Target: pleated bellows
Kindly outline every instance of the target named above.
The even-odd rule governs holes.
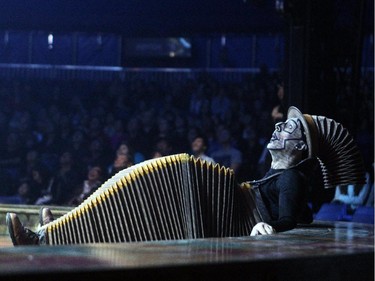
[[[60,218],[44,226],[46,230],[47,244],[74,244],[106,242],[127,242],[218,237],[249,235],[253,226],[260,221],[260,215],[256,209],[248,207],[250,199],[248,190],[239,188],[235,181],[233,171],[227,168],[194,158],[185,154],[179,154],[146,161],[119,172],[106,182],[79,206]]]
[[[365,184],[365,174],[363,160],[360,152],[349,132],[339,123],[333,120],[323,116],[313,116],[312,117],[318,132],[318,153],[317,157],[319,158],[322,170],[325,188],[334,187],[338,185],[357,184]]]

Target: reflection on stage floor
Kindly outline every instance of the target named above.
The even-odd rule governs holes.
[[[316,222],[311,225],[301,226],[291,231],[270,236],[217,238],[171,241],[163,241],[132,243],[53,246],[0,247],[0,280],[19,280],[23,277],[33,280],[81,280],[87,278],[91,280],[128,280],[134,278],[138,280],[281,280],[374,280],[374,236],[373,225],[346,223],[328,223]]]

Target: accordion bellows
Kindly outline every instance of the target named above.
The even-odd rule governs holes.
[[[365,171],[361,154],[353,139],[346,128],[334,120],[321,116],[313,116],[312,117],[318,132],[317,143],[319,153],[318,156],[322,171],[324,184],[326,188],[335,187],[338,185],[359,184],[365,184]]]
[[[217,164],[212,164],[185,154],[179,154],[146,161],[121,171],[108,180],[79,206],[56,220],[44,226],[47,244],[53,245],[110,242],[127,242],[161,240],[189,239],[194,238],[240,236],[249,235],[253,226],[262,219],[255,203],[255,198],[251,190],[238,184],[235,179],[233,171]]]
[[[298,108],[291,106],[288,110],[288,118],[298,118],[303,125],[308,147],[308,157],[317,157],[319,161],[323,179],[324,188],[331,188],[340,185],[356,184],[361,185],[366,184],[364,163],[360,151],[349,132],[338,122],[332,119],[322,116],[303,114]]]

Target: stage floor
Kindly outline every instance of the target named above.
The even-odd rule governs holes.
[[[15,247],[8,246],[0,248],[0,280],[21,280],[25,278],[32,280],[82,280],[88,278],[92,280],[197,280],[335,280],[374,280],[374,225],[347,223],[326,223],[316,222],[312,225],[301,226],[294,230],[270,236],[224,238],[132,243],[55,246],[38,246]]]

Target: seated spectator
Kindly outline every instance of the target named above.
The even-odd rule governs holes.
[[[172,136],[173,142],[173,148],[174,146],[177,152],[187,151],[189,148],[190,141],[189,143],[187,139],[187,134],[188,134],[186,121],[182,116],[178,115],[175,118],[174,123],[173,138]]]
[[[125,137],[124,129],[124,125],[122,121],[120,120],[116,120],[114,124],[114,127],[115,131],[110,140],[111,143],[114,148],[116,147],[124,141]]]
[[[153,159],[163,157],[163,155],[160,151],[156,150],[152,152],[151,155],[151,159]]]
[[[122,143],[117,149],[116,151],[116,155],[122,154],[126,154],[130,153],[130,151],[129,147],[126,143]]]
[[[65,152],[61,154],[59,161],[59,168],[56,174],[55,174],[53,187],[54,193],[52,198],[50,204],[57,204],[57,205],[66,203],[70,199],[69,197],[72,193],[74,189],[78,184],[79,180],[79,172],[74,166],[74,161],[71,152]]]
[[[172,154],[173,149],[168,139],[164,138],[158,139],[155,145],[155,149],[153,153],[156,151],[158,151],[161,155],[162,156],[166,156]]]
[[[374,207],[374,183],[372,183],[370,189],[369,195],[366,201],[366,204],[364,204],[368,207]]]
[[[9,196],[0,196],[0,204],[26,204],[30,203],[30,196],[29,198],[30,192],[30,187],[29,182],[25,179],[21,180],[17,190],[17,194]]]
[[[0,156],[1,154],[0,163],[0,176],[2,187],[0,194],[6,194],[13,191],[14,185],[20,176],[20,170],[23,158],[24,153],[21,141],[18,134],[14,133],[9,133],[6,138],[5,144],[0,144]]]
[[[31,178],[32,176],[32,170],[40,164],[40,157],[38,151],[34,150],[29,150],[26,155],[26,159],[23,163],[21,170],[22,175],[28,178]]]
[[[220,118],[220,120],[225,120],[226,117],[230,109],[230,100],[227,96],[226,89],[222,87],[218,89],[218,91],[214,93],[216,94],[211,98],[211,112],[213,116]]]
[[[280,122],[284,120],[286,115],[286,111],[284,97],[284,87],[282,82],[281,84],[277,85],[277,97],[271,113],[272,118],[274,122],[275,123]]]
[[[130,153],[117,153],[114,162],[108,168],[108,177],[111,177],[120,171],[133,165],[133,164]]]
[[[108,159],[108,155],[105,150],[104,145],[102,141],[98,139],[94,139],[90,144],[89,150],[89,154],[86,160],[86,166],[89,170],[92,167],[96,166],[103,167],[107,167],[109,163]]]
[[[365,199],[369,190],[367,184],[363,186],[346,185],[348,186],[338,186],[336,187],[335,196],[332,202],[336,202],[350,205],[352,209],[354,209],[360,205],[364,205]]]
[[[271,115],[271,116],[274,122],[275,123],[283,121],[284,116],[284,112],[283,114],[282,109],[280,105],[275,106],[272,110]]]
[[[205,153],[207,149],[207,143],[204,137],[202,136],[198,136],[196,137],[195,137],[191,144],[191,149],[192,153],[195,158],[199,158],[208,162],[215,164],[215,163],[214,159],[206,155]]]
[[[76,157],[80,157],[81,158],[85,156],[88,152],[87,143],[86,145],[85,136],[83,132],[84,131],[79,130],[75,131],[71,138],[70,142],[67,147],[71,150]]]
[[[368,182],[370,182],[369,186],[370,186],[369,194],[366,201],[365,205],[368,207],[374,207],[374,169],[375,167],[373,162],[372,165],[372,172],[368,174],[371,176],[369,177],[370,181]]]
[[[233,169],[235,173],[238,171],[242,163],[242,155],[240,151],[234,147],[231,143],[232,139],[231,140],[231,135],[228,129],[223,128],[218,131],[218,140],[220,147],[218,150],[212,152],[211,157],[218,163],[226,167]]]
[[[149,144],[154,141],[157,133],[157,130],[155,126],[155,114],[154,110],[147,110],[142,113],[141,118],[141,124],[139,133],[139,137],[137,141],[141,150],[144,151],[144,155],[148,155],[152,152],[152,148]],[[135,148],[134,143],[131,143],[133,148]]]
[[[130,149],[127,143],[123,142],[118,148],[116,151],[116,154],[129,154],[131,157],[131,161],[134,165],[135,164],[139,163],[145,160],[144,156],[141,152],[135,151],[132,149]]]
[[[170,136],[172,133],[172,127],[170,123],[166,118],[160,117],[159,118],[157,122],[157,130],[155,135],[157,140],[158,139],[165,138],[170,137]]]
[[[366,204],[366,199],[367,199],[370,192],[371,184],[371,182],[369,182],[369,176],[367,173],[367,182],[366,184],[362,186],[356,185],[338,186],[336,187],[334,199],[331,201],[334,203],[340,203],[348,205],[348,209],[347,210],[349,214],[354,212],[358,206],[361,206]]]
[[[140,131],[140,122],[138,118],[134,117],[128,121],[126,128],[126,139],[128,144],[136,151],[141,151],[145,154],[145,150],[142,149],[145,141]]]
[[[83,182],[78,195],[75,196],[68,201],[68,205],[76,206],[83,202],[86,198],[90,196],[102,183],[102,170],[100,167],[96,166],[90,169],[87,176],[87,179]]]
[[[35,199],[34,205],[40,205],[47,204],[51,203],[55,194],[55,190],[53,188],[54,178],[50,174],[47,168],[40,166],[36,167],[32,170],[31,189],[31,199]]]

